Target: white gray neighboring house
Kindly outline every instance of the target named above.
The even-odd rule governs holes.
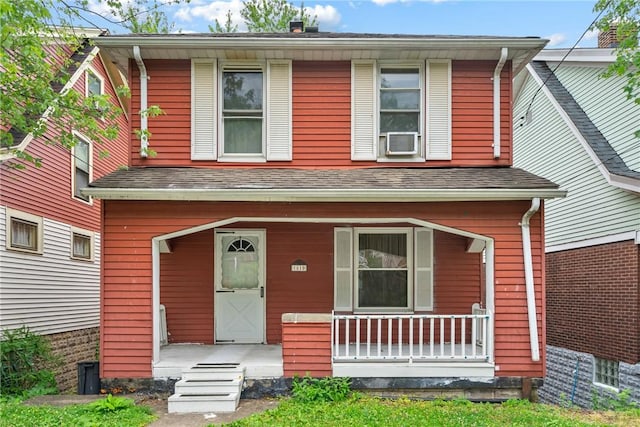
[[[560,184],[568,193],[567,198],[551,200],[546,204],[546,261],[547,351],[545,384],[539,391],[540,400],[551,403],[571,402],[584,407],[592,407],[598,398],[628,389],[634,401],[640,401],[640,139],[633,134],[640,129],[640,106],[626,98],[624,77],[603,78],[602,73],[615,58],[614,48],[593,48],[544,50],[517,76],[514,86],[514,166],[522,168]]]

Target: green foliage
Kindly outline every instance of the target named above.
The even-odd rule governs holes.
[[[89,404],[89,408],[97,412],[114,412],[123,410],[136,406],[133,400],[128,398],[120,397],[115,397],[110,394],[106,398],[98,400]]]
[[[0,427],[30,427],[34,426],[43,427],[76,426],[99,427],[146,426],[156,418],[148,407],[134,405],[132,401],[128,403],[113,403],[114,409],[107,409],[111,404],[107,405],[99,403],[110,398],[108,397],[90,404],[80,405],[72,405],[64,407],[42,406],[29,406],[16,401],[0,401],[0,412],[2,416],[0,420]],[[120,402],[119,398],[113,398],[116,402]]]
[[[53,370],[61,364],[61,360],[52,353],[49,343],[45,338],[31,332],[27,327],[23,325],[20,329],[3,331],[3,338],[0,342],[0,393],[4,395],[29,397],[37,395],[57,393],[56,382]]]
[[[0,64],[0,148],[11,152],[14,158],[2,165],[16,169],[24,169],[29,165],[39,167],[45,161],[29,152],[29,147],[23,148],[18,146],[28,134],[36,138],[45,138],[44,143],[70,150],[78,141],[73,131],[77,131],[96,144],[102,144],[117,137],[119,130],[116,120],[122,113],[118,103],[107,94],[85,96],[79,91],[65,87],[74,72],[80,64],[71,58],[71,53],[91,48],[82,31],[73,25],[79,22],[88,27],[101,28],[100,23],[94,23],[90,18],[105,20],[134,32],[168,33],[174,29],[161,8],[168,4],[184,3],[190,0],[133,0],[129,1],[107,0],[92,1],[86,0],[72,0],[61,2],[54,0],[0,0],[0,41],[2,45]],[[116,88],[118,95],[123,97],[128,92],[127,88]],[[107,12],[99,14],[91,8],[101,5]]]
[[[336,402],[345,400],[351,392],[350,387],[351,380],[347,377],[336,377],[312,378],[308,374],[301,378],[297,376],[293,378],[292,389],[292,393],[294,400],[305,403],[314,402]]]
[[[640,408],[639,404],[631,400],[631,395],[630,390],[624,390],[617,392],[600,389],[592,388],[591,392],[592,396],[592,403],[593,409],[598,410],[626,411]]]
[[[246,24],[249,32],[288,32],[290,21],[300,21],[304,22],[305,27],[316,25],[317,21],[317,16],[311,16],[305,8],[303,2],[298,9],[286,0],[247,0],[240,12],[240,13]]]
[[[610,65],[604,77],[615,75],[623,76],[628,80],[624,89],[628,99],[632,100],[640,106],[640,50],[638,50],[638,37],[640,33],[640,0],[598,0],[593,11],[602,12],[601,18],[596,22],[595,27],[601,31],[606,31],[615,26],[619,44],[616,50],[616,61]]]
[[[367,426],[371,427],[438,426],[483,426],[487,427],[502,426],[540,427],[544,426],[565,427],[596,426],[621,426],[640,425],[640,413],[620,412],[589,412],[547,405],[535,404],[522,400],[511,400],[502,404],[474,403],[461,399],[450,401],[438,400],[432,401],[410,400],[406,398],[394,400],[377,399],[365,396],[358,396],[347,400],[336,402],[322,402],[306,403],[291,399],[282,401],[277,408],[234,422],[231,426],[285,426],[289,427],[314,425],[323,426]]]
[[[232,18],[232,14],[230,10],[228,10],[226,16],[225,22],[221,24],[218,19],[215,20],[214,25],[208,25],[209,31],[213,33],[234,33],[238,31],[238,25],[233,23]]]

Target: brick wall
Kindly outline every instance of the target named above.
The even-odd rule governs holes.
[[[554,346],[592,354],[598,357],[633,364],[640,362],[640,248],[632,241],[626,241],[546,254],[546,269],[547,343]]]
[[[49,341],[54,354],[62,358],[64,364],[56,371],[56,378],[58,389],[62,392],[77,392],[78,377],[77,372],[77,363],[84,361],[95,361],[99,340],[99,328],[89,328],[80,330],[48,335],[45,336]]]

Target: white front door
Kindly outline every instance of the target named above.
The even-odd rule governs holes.
[[[214,266],[215,296],[215,343],[263,343],[265,339],[264,335],[265,323],[265,230],[231,230],[223,229],[215,231],[215,262]]]

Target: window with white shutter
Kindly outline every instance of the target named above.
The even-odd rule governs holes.
[[[427,160],[451,160],[451,60],[429,60],[425,62],[401,63],[386,61],[352,61],[352,160],[388,162],[423,162]]]
[[[424,228],[377,227],[355,228],[341,227],[334,230],[334,310],[340,311],[383,312],[400,312],[429,311],[433,309],[433,230]]]
[[[218,64],[216,60],[193,59],[192,67],[192,160],[240,161],[244,162],[287,161],[292,160],[292,128],[291,119],[292,113],[291,60],[278,60],[263,62],[222,62]]]

